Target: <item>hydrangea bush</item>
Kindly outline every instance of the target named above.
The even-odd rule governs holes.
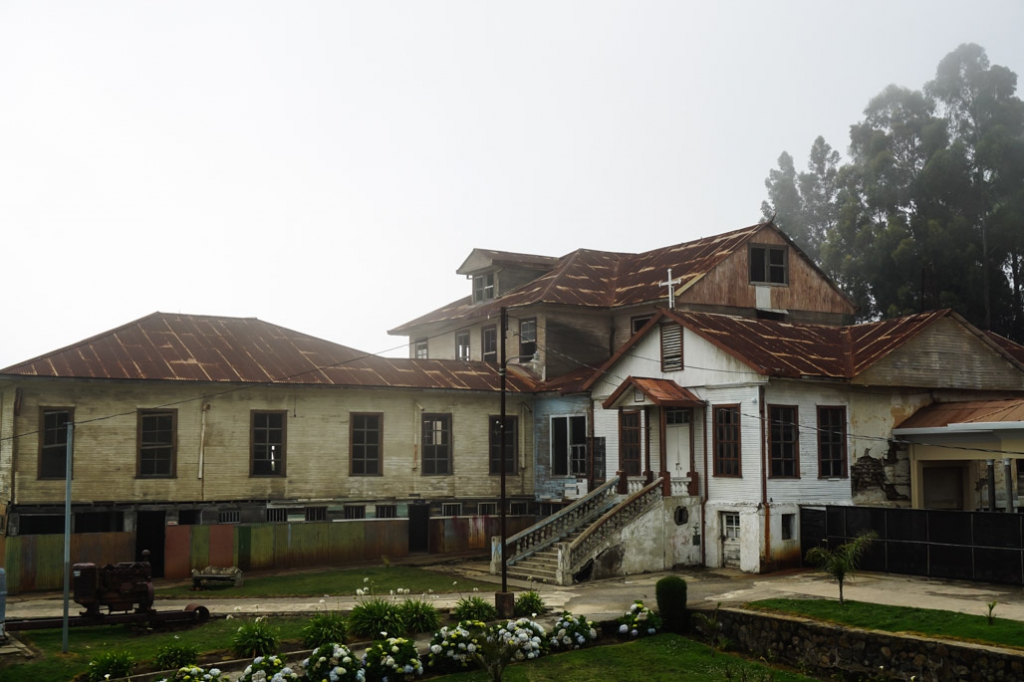
[[[211,668],[208,672],[199,666],[191,665],[180,667],[171,678],[163,678],[157,682],[227,682],[228,677],[217,668]]]
[[[360,659],[353,655],[349,648],[341,644],[333,643],[321,646],[313,650],[309,658],[303,661],[302,665],[307,679],[311,682],[365,682],[365,673]]]
[[[547,646],[547,635],[543,626],[527,618],[521,618],[514,621],[510,620],[504,623],[499,623],[495,626],[494,634],[500,642],[515,644],[516,649],[512,659],[518,661],[535,659],[545,653]]]
[[[366,673],[366,681],[371,682],[400,682],[413,679],[423,674],[424,669],[414,644],[411,640],[401,637],[390,637],[383,640],[375,641],[366,651],[364,658]]]
[[[297,682],[302,678],[286,665],[285,661],[277,655],[269,655],[255,658],[251,664],[245,669],[237,682]]]
[[[630,608],[618,621],[620,623],[618,633],[623,636],[636,637],[654,635],[661,626],[661,618],[638,600],[632,604]]]
[[[430,645],[430,651],[427,665],[431,672],[442,673],[458,672],[475,668],[474,656],[486,632],[487,626],[482,620],[465,620],[452,627],[444,627],[433,635]]]
[[[554,625],[548,641],[552,651],[567,651],[582,648],[595,641],[598,635],[593,622],[589,621],[583,616],[577,617],[566,610]]]

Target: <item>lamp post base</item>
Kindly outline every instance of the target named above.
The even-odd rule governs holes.
[[[510,619],[514,617],[514,592],[495,592],[495,605],[499,618]]]

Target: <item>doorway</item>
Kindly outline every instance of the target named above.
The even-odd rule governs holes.
[[[409,519],[408,529],[409,541],[409,553],[422,553],[429,552],[429,522],[430,514],[429,505],[425,503],[415,503],[409,505],[408,509]]]
[[[138,511],[136,521],[136,561],[143,561],[142,552],[147,549],[150,553],[149,559],[153,578],[164,577],[165,542],[166,532],[166,513],[162,511]]]
[[[740,569],[741,552],[740,539],[740,515],[736,512],[720,512],[722,564],[725,567]]]

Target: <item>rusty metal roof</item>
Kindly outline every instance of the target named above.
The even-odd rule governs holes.
[[[320,385],[403,388],[451,389],[493,391],[499,389],[499,376],[495,366],[480,362],[383,358],[256,319],[156,313],[56,351],[0,370],[0,376],[141,380]],[[509,372],[508,389],[517,392],[534,390],[536,385],[532,380]]]
[[[630,376],[601,404],[606,409],[611,409],[616,403],[631,387],[639,390],[656,405],[667,407],[699,407],[704,405],[703,401],[690,391],[680,386],[673,380]]]
[[[895,319],[849,326],[831,326],[793,323],[709,313],[661,310],[648,324],[646,334],[636,334],[613,355],[584,385],[588,389],[624,355],[663,320],[675,321],[706,339],[759,374],[780,377],[809,377],[852,379],[907,342],[938,319],[950,317],[973,329],[964,319],[949,310],[934,311]]]
[[[1024,346],[1017,343],[994,332],[988,331],[984,331],[986,337],[992,342],[1014,357],[1020,362],[1024,363]]]
[[[476,248],[457,270],[457,274],[470,274],[481,268],[471,268],[469,265],[471,261],[476,260],[484,262],[489,266],[498,265],[510,265],[522,267],[529,269],[550,270],[558,264],[558,258],[545,256]]]
[[[580,249],[561,257],[550,271],[508,293],[486,302],[474,304],[471,297],[465,297],[390,330],[390,334],[403,334],[422,325],[449,321],[476,319],[496,314],[500,308],[542,304],[548,304],[606,308],[639,304],[667,299],[667,288],[658,284],[665,280],[667,269],[672,268],[674,278],[682,279],[677,290],[685,290],[749,241],[751,237],[763,229],[778,229],[769,223],[762,223],[726,233],[638,254],[609,252]]]
[[[895,429],[916,429],[945,427],[951,424],[967,424],[1024,422],[1024,399],[1007,399],[1005,400],[988,400],[942,403],[934,403],[922,408],[899,424]]]

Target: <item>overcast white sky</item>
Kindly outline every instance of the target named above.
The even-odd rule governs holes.
[[[0,4],[0,224],[3,233],[1,367],[39,355],[157,311],[255,317],[374,353],[403,344],[385,331],[468,293],[470,285],[454,272],[474,246],[558,256],[580,247],[635,253],[756,223],[767,174],[784,149],[802,166],[817,134],[845,153],[849,131],[870,99],[891,82],[920,89],[944,55],[966,41],[985,46],[991,61],[1024,75],[1024,1],[927,0],[834,2],[550,2],[209,2],[125,2],[5,0]]]

